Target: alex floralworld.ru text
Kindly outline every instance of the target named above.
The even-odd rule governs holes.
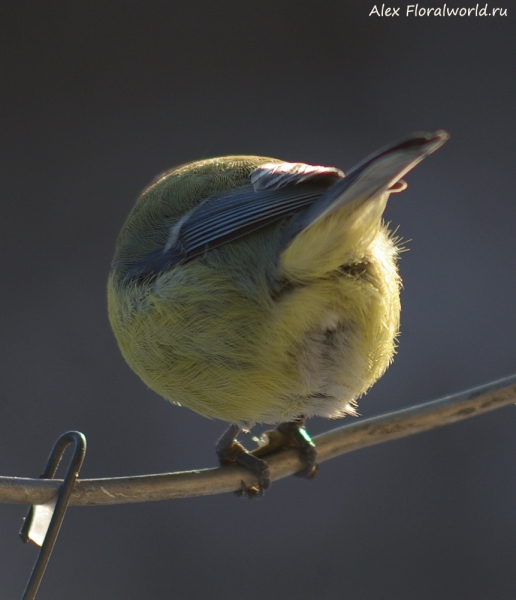
[[[441,7],[423,7],[418,4],[406,6],[403,14],[400,7],[391,7],[384,4],[380,5],[374,5],[368,16],[388,17],[411,16],[419,17],[430,16],[442,17],[451,16],[476,16],[480,17],[493,16],[507,16],[507,9],[495,8],[490,9],[487,3],[481,8],[478,3],[473,7],[448,7],[446,3]]]

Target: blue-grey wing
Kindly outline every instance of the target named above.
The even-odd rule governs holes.
[[[265,163],[251,173],[250,183],[224,194],[207,198],[172,226],[165,246],[149,254],[132,265],[127,277],[142,279],[156,274],[182,261],[196,256],[262,228],[289,215],[293,215],[309,206],[319,199],[331,186],[344,177],[343,171],[330,167],[312,166],[299,163]]]

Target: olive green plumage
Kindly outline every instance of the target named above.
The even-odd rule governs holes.
[[[257,167],[281,163],[274,159],[251,156],[234,156],[206,160],[182,166],[163,175],[142,194],[120,232],[108,284],[109,318],[122,354],[131,367],[148,386],[167,399],[204,415],[248,427],[257,422],[273,423],[293,419],[299,415],[335,417],[354,412],[355,401],[383,374],[393,357],[399,326],[400,304],[396,246],[382,219],[392,180],[370,198],[362,194],[295,233],[291,239],[285,237],[294,216],[288,214],[255,231],[157,271],[152,277],[130,277],[132,265],[168,246],[192,210],[210,198],[223,195],[248,184],[250,176]]]

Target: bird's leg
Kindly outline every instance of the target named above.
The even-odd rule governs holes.
[[[296,475],[304,478],[311,479],[315,477],[318,471],[317,456],[317,450],[315,445],[305,427],[305,417],[302,416],[290,422],[281,423],[275,430],[266,432],[269,442],[265,445],[260,447],[253,451],[253,455],[257,456],[261,456],[269,454],[279,450],[293,447],[299,450],[300,457],[305,466],[302,470],[296,473]]]
[[[257,477],[258,481],[257,485],[247,487],[242,481],[242,489],[234,493],[240,496],[246,496],[249,498],[261,497],[270,486],[270,474],[268,465],[265,461],[250,453],[236,440],[237,436],[241,430],[237,425],[232,423],[216,444],[216,450],[221,465],[237,465],[245,468],[253,473]]]

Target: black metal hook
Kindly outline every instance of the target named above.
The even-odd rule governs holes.
[[[83,462],[86,451],[86,438],[81,432],[71,431],[62,435],[55,444],[49,457],[41,479],[53,479],[68,444],[74,443],[74,452],[62,485],[59,490],[57,497],[45,505],[32,505],[20,531],[20,535],[24,543],[34,539],[34,529],[45,529],[47,525],[45,517],[39,517],[36,512],[37,507],[46,506],[48,515],[51,516],[47,531],[38,532],[42,539],[41,549],[22,597],[22,600],[34,600],[48,563],[65,515],[73,488]],[[38,519],[44,522],[38,524]]]

